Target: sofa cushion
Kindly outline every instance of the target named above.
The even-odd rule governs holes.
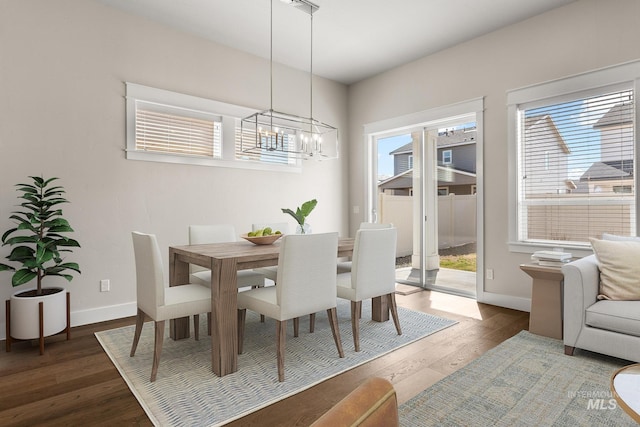
[[[585,323],[589,326],[635,336],[640,336],[640,301],[613,301],[603,300],[595,303],[586,310],[586,316]]]
[[[600,286],[598,299],[623,300],[640,300],[640,256],[640,242],[628,240],[600,240],[591,238],[591,243],[598,262],[600,273]]]

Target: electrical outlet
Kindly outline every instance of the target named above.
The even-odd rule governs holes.
[[[489,280],[493,280],[494,278],[494,270],[492,269],[487,269],[486,272],[486,278]]]
[[[110,280],[106,279],[104,279],[100,281],[100,291],[103,292],[109,292],[110,290]]]

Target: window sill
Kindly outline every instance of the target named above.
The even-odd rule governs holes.
[[[250,161],[214,159],[202,158],[188,156],[172,155],[131,150],[125,150],[125,159],[132,160],[149,161],[153,162],[194,165],[202,166],[227,167],[245,169],[282,172],[297,173],[301,173],[302,168],[299,166],[272,164]]]
[[[581,258],[593,254],[593,252],[590,245],[546,245],[534,243],[516,242],[509,242],[509,251],[516,253],[525,253],[532,254],[537,251],[542,250],[548,250],[561,249],[572,254],[571,256]]]

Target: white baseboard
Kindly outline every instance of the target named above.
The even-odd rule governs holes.
[[[126,317],[135,316],[137,312],[137,306],[136,302],[131,302],[122,304],[115,305],[71,312],[71,326],[77,326],[122,318]]]
[[[122,318],[126,317],[135,316],[137,312],[137,305],[135,302],[121,304],[84,310],[71,311],[71,325],[72,327]],[[0,340],[6,340],[6,323],[2,322],[0,325]]]
[[[135,301],[128,303],[91,309],[75,311],[71,313],[71,326],[78,326],[126,317],[135,316],[137,311],[137,305]],[[530,312],[531,304],[530,298],[516,297],[493,293],[484,292],[478,297],[478,302],[489,304],[522,311]],[[0,340],[6,339],[6,325],[3,321],[0,325]]]
[[[527,298],[517,297],[494,293],[486,292],[486,291],[481,294],[483,295],[478,295],[478,302],[489,304],[512,309],[521,311],[530,312],[531,308],[531,299]]]

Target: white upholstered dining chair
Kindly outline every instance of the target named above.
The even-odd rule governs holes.
[[[233,242],[237,241],[237,237],[234,226],[229,224],[215,224],[211,225],[189,225],[189,244],[199,244],[218,243]],[[264,286],[264,282],[265,276],[253,270],[241,270],[237,272],[237,284],[238,288],[247,287],[259,287]],[[210,287],[211,279],[211,271],[203,267],[195,265],[190,265],[190,282],[197,283]]]
[[[284,235],[289,234],[289,224],[285,222],[283,223],[256,223],[252,224],[252,231],[263,229],[267,227],[271,228],[273,232],[280,231]],[[261,274],[266,278],[276,282],[277,274],[277,266],[269,266],[267,267],[262,267],[254,269],[255,272]]]
[[[237,241],[235,226],[228,224],[214,224],[210,225],[189,225],[189,244],[197,244],[220,243],[233,242]],[[255,270],[238,270],[236,274],[237,280],[237,287],[242,288],[249,287],[254,288],[264,286],[265,280],[265,275]],[[196,265],[190,264],[190,282],[201,284],[210,288],[211,286],[211,270]],[[211,316],[208,315],[207,326],[208,324],[208,334],[211,335]],[[260,319],[264,322],[264,316]]]
[[[359,229],[377,229],[392,228],[394,224],[386,224],[376,223],[362,222],[359,227]],[[337,272],[338,274],[351,272],[352,266],[352,260],[347,261],[339,261],[337,264]]]
[[[238,293],[238,353],[242,354],[246,313],[248,309],[267,316],[276,320],[277,362],[279,382],[284,381],[284,361],[286,326],[288,320],[325,310],[327,311],[335,343],[340,357],[344,356],[338,325],[336,312],[337,296],[335,261],[337,255],[338,233],[324,233],[304,235],[286,235],[282,238],[277,273],[277,286],[265,287]]]
[[[155,330],[154,353],[150,381],[154,383],[157,374],[165,331],[165,320],[172,319],[194,315],[194,339],[199,340],[199,313],[209,313],[211,309],[211,292],[209,288],[198,284],[189,284],[171,287],[167,287],[164,280],[162,260],[155,235],[133,232],[132,235],[134,250],[136,270],[137,311],[135,331],[130,356],[135,355],[145,318],[149,316],[154,322]]]
[[[362,301],[368,299],[381,296],[387,300],[387,305],[391,312],[398,336],[402,334],[398,316],[395,295],[395,261],[397,238],[397,228],[362,228],[357,231],[354,244],[352,272],[337,274],[337,294],[339,298],[351,300],[351,320],[355,351],[360,351],[359,328],[359,323]]]

